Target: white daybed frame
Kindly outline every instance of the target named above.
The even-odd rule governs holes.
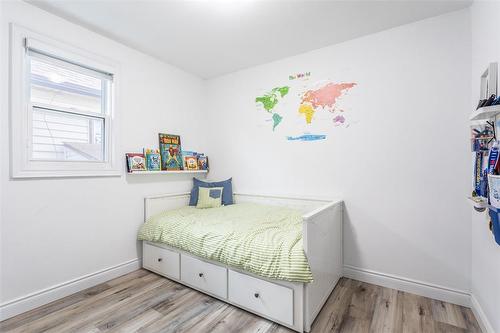
[[[337,283],[342,274],[342,212],[343,202],[339,200],[306,199],[285,197],[243,194],[234,194],[234,203],[251,202],[283,206],[298,209],[303,213],[303,244],[314,278],[313,283],[293,283],[285,281],[268,279],[227,266],[221,263],[200,258],[164,244],[143,242],[143,267],[241,308],[259,315],[299,332],[309,332],[313,322]],[[151,196],[145,198],[145,220],[154,215],[166,210],[173,209],[188,205],[190,193]],[[217,281],[206,287],[191,280],[184,271],[194,272],[192,266],[193,261],[205,266],[206,270],[211,271],[208,265],[217,270]],[[257,299],[241,300],[246,295],[237,295],[242,285],[259,285],[260,280],[263,286],[254,288],[268,292],[268,304],[256,304]],[[273,288],[276,284],[278,289],[291,288],[289,295],[293,295],[293,304],[283,304],[285,298],[279,289],[275,293]],[[156,265],[156,261],[162,261],[157,251],[166,251],[165,255],[171,262],[169,267],[163,259],[162,268],[166,267],[167,271]],[[241,282],[232,281],[230,276],[242,277]],[[292,313],[274,314],[275,311],[288,311]],[[249,276],[252,283],[248,283],[245,276]],[[291,319],[284,321],[279,319],[284,317]],[[220,294],[212,290],[221,290]],[[255,298],[260,297],[256,291]],[[184,262],[187,267],[182,267]]]

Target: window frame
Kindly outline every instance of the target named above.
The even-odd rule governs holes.
[[[113,62],[80,49],[52,39],[11,23],[11,41],[10,45],[11,57],[10,75],[11,101],[10,105],[11,153],[11,178],[69,177],[87,177],[120,176],[122,172],[117,156],[115,145],[117,135],[116,116],[118,84],[118,67]],[[98,161],[32,160],[32,106],[30,96],[30,57],[28,48],[45,55],[68,63],[78,67],[107,74],[113,76],[108,86],[110,99],[105,98],[108,104],[107,113],[88,114],[88,116],[104,119],[104,139],[104,161]],[[78,115],[85,115],[85,112],[72,112]]]

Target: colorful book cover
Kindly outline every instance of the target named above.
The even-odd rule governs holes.
[[[198,170],[198,161],[196,156],[184,156],[184,165],[186,170]]]
[[[157,171],[161,170],[161,157],[159,149],[144,148],[144,154],[146,163],[146,167],[148,169],[146,170]]]
[[[182,157],[184,165],[184,169],[188,169],[187,162],[187,161],[191,161],[191,159],[187,159],[193,157],[197,158],[198,153],[194,151],[184,151],[183,149],[182,153]]]
[[[161,159],[161,170],[183,170],[183,162],[181,150],[181,141],[180,136],[160,133],[159,136],[159,144]]]
[[[199,155],[201,156],[198,156],[198,166],[199,170],[208,170],[209,166],[208,165],[208,157],[203,155]]]
[[[138,153],[126,153],[128,169],[129,172],[138,171],[146,171],[144,154]]]

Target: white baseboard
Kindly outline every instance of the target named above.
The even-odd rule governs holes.
[[[471,296],[469,292],[449,288],[424,282],[397,276],[364,269],[348,265],[344,265],[344,276],[350,278],[357,280],[407,292],[443,301],[468,307],[471,307]]]
[[[0,304],[0,321],[7,319],[14,316],[41,306],[74,293],[107,281],[141,268],[141,261],[138,259],[134,259],[115,266],[111,267],[65,282],[7,302]]]
[[[481,330],[485,333],[494,333],[494,329],[483,310],[480,304],[477,300],[474,295],[471,295],[471,307],[474,314],[480,326]]]

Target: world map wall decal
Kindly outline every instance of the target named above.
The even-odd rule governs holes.
[[[327,138],[326,128],[330,127],[343,126],[348,127],[349,123],[344,108],[339,107],[339,103],[357,83],[353,82],[334,82],[330,80],[311,81],[311,72],[289,75],[289,84],[275,87],[265,91],[255,98],[255,102],[259,111],[265,113],[265,121],[270,123],[269,128],[274,132],[278,132],[282,127],[286,127],[285,132],[295,132],[284,135],[288,141],[312,141],[323,140]],[[287,120],[291,117],[295,120],[286,126]],[[318,122],[323,123],[318,126]]]

